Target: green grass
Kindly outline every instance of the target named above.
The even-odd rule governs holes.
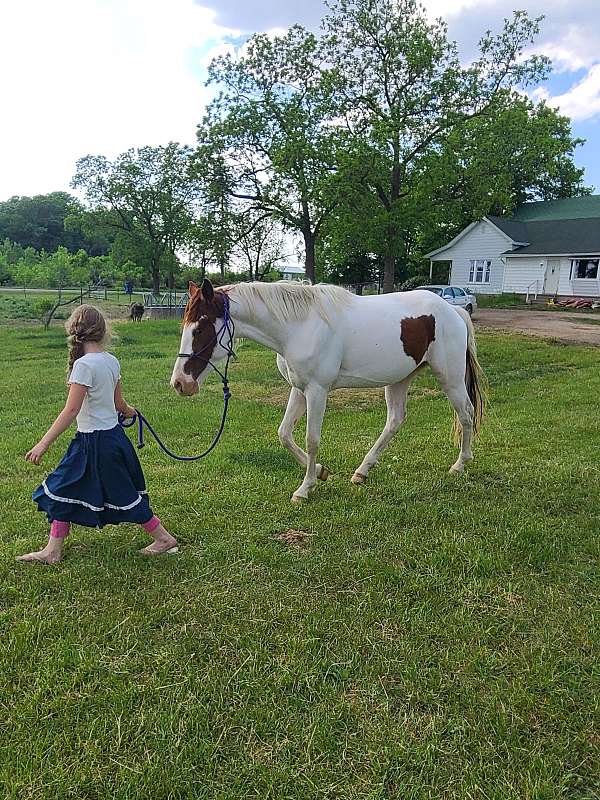
[[[449,800],[591,800],[600,796],[599,667],[599,350],[502,335],[480,336],[480,355],[491,382],[492,404],[470,471],[457,479],[446,473],[455,456],[448,403],[426,376],[413,388],[408,420],[364,488],[350,485],[349,477],[382,427],[385,412],[379,394],[335,395],[325,421],[321,459],[335,473],[306,504],[295,508],[288,499],[301,480],[300,470],[276,441],[283,393],[272,353],[245,342],[233,367],[231,416],[220,448],[202,464],[182,465],[166,460],[151,441],[141,453],[155,511],[181,540],[181,555],[146,561],[135,553],[147,537],[134,526],[72,532],[64,561],[55,568],[14,563],[14,556],[43,542],[47,526],[29,498],[45,471],[24,462],[22,455],[46,429],[65,396],[62,331],[20,327],[0,330],[2,376],[0,462],[1,559],[0,608],[0,795],[3,799],[168,800],[262,798],[276,800]],[[175,397],[167,384],[179,337],[176,321],[122,325],[115,351],[122,361],[126,397],[140,406],[175,450],[196,452],[211,440],[220,416],[221,388],[214,382],[192,401]],[[311,533],[305,550],[292,549],[272,537],[289,527]],[[45,470],[55,466],[67,443],[67,436],[46,455]]]
[[[492,295],[482,294],[475,292],[477,300],[477,304],[479,308],[499,308],[503,309],[508,308],[528,308],[531,307],[525,304],[523,295],[513,294],[508,293]]]
[[[38,307],[42,300],[57,300],[57,290],[26,292],[0,291],[0,325],[11,325],[17,320],[39,322],[40,315]],[[84,302],[89,302],[102,308],[112,318],[122,318],[126,316],[130,301],[128,297],[122,293],[118,296],[115,292],[110,291],[107,301],[100,297],[84,298]],[[66,319],[79,303],[75,303],[59,308],[54,318],[57,322]],[[63,293],[63,300],[69,300],[73,298],[79,298],[79,293],[66,289]]]

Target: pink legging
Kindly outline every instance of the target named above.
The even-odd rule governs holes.
[[[70,527],[70,522],[55,520],[51,522],[50,536],[54,538],[64,538],[69,535]],[[152,533],[161,523],[159,519],[155,514],[151,519],[142,525],[143,529],[149,533]]]

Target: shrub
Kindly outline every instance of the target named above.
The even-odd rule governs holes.
[[[54,307],[55,303],[51,300],[47,298],[39,298],[30,304],[31,313],[31,317],[38,319],[45,323],[48,312]]]

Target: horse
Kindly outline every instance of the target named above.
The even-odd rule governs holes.
[[[208,279],[199,287],[192,281],[182,323],[181,345],[171,376],[171,385],[181,396],[193,396],[216,365],[231,353],[222,333],[233,322],[236,336],[251,339],[276,352],[278,369],[291,388],[286,410],[278,431],[280,442],[305,469],[304,479],[292,496],[294,503],[307,499],[319,479],[326,480],[330,471],[316,461],[328,393],[337,388],[384,388],[387,411],[386,426],[351,477],[353,483],[362,485],[405,418],[408,386],[428,363],[455,410],[455,433],[460,446],[459,457],[449,470],[459,474],[472,459],[472,439],[481,424],[485,402],[485,379],[477,357],[473,325],[467,311],[450,305],[428,290],[359,297],[340,287],[324,284],[310,285],[289,282],[232,284],[215,290]],[[292,429],[306,412],[306,452],[295,443]]]
[[[130,313],[129,318],[133,321],[141,321],[142,318],[145,312],[144,304],[137,302],[131,304],[130,309]]]

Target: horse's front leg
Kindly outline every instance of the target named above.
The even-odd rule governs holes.
[[[307,414],[306,445],[307,459],[305,479],[292,496],[292,501],[297,502],[308,499],[309,493],[317,483],[317,464],[316,460],[319,446],[322,426],[327,400],[327,389],[317,384],[310,384],[304,392],[306,400]]]
[[[278,431],[279,440],[284,447],[289,450],[300,465],[306,469],[307,465],[307,455],[295,442],[293,436],[293,431],[296,424],[306,411],[306,400],[303,392],[299,388],[292,387],[290,393],[286,410]],[[324,465],[316,464],[317,478],[324,481],[329,477],[329,471]]]

